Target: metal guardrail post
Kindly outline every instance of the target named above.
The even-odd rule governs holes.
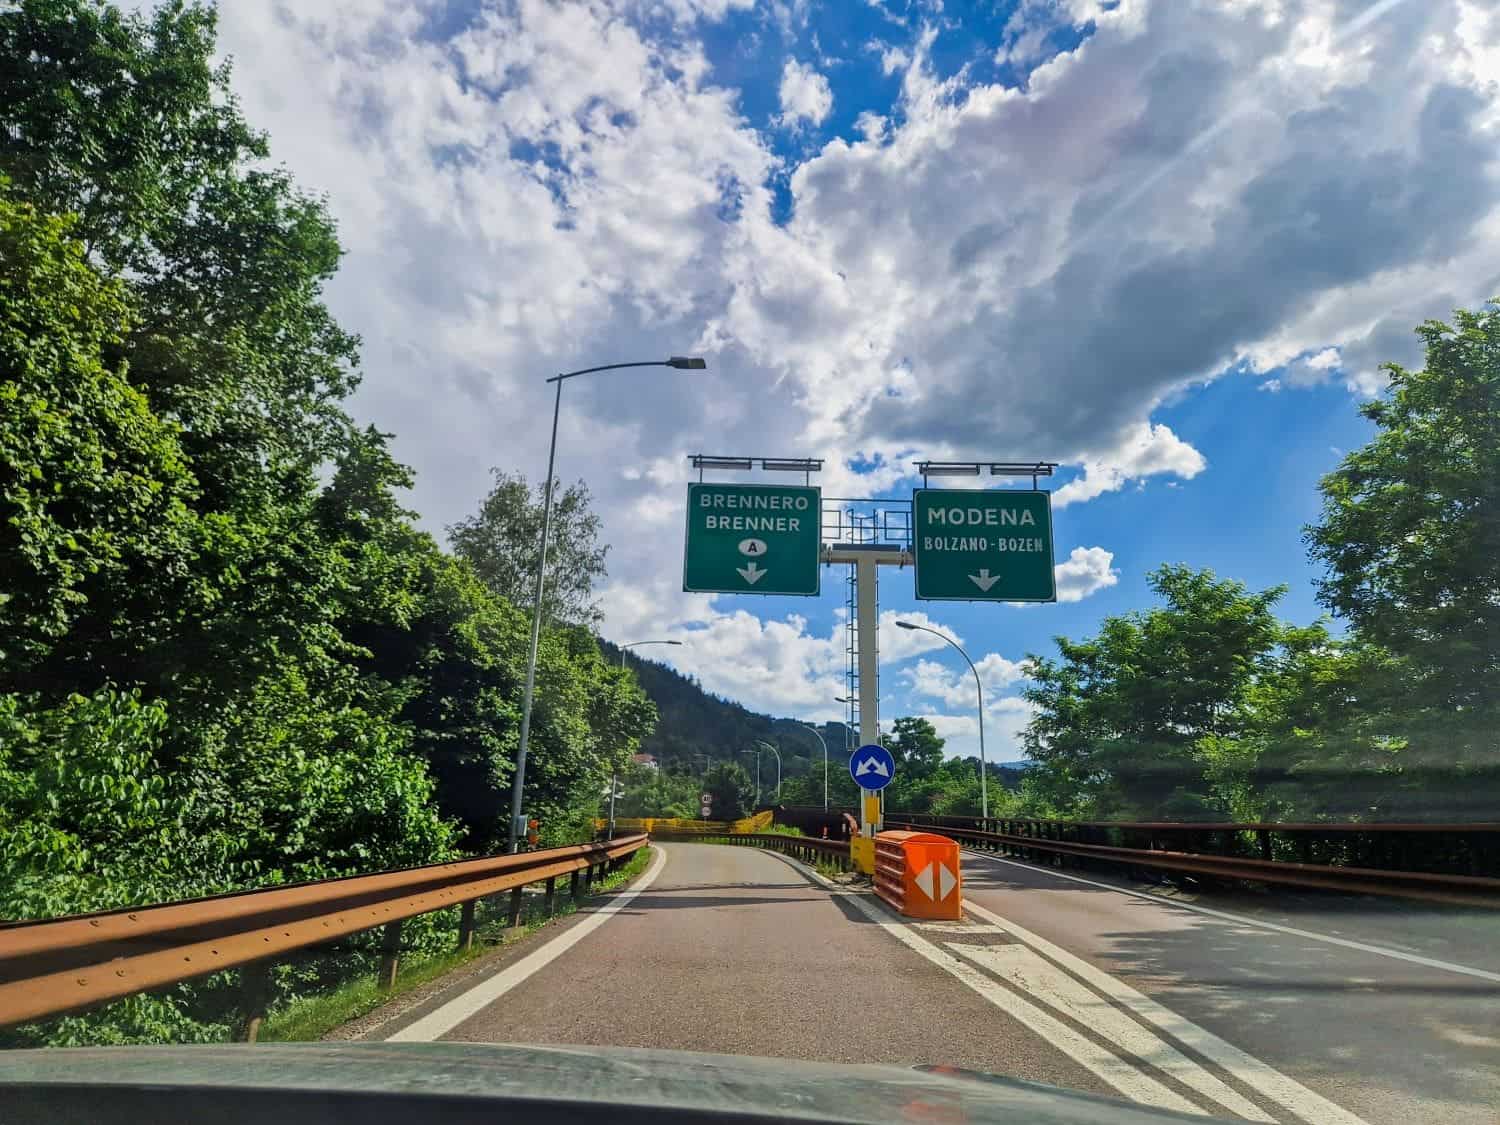
[[[385,924],[382,933],[381,958],[377,978],[377,987],[383,991],[387,991],[393,988],[398,975],[401,936],[403,923],[399,919]]]
[[[549,917],[555,912],[556,884],[556,878],[552,877],[545,880],[544,903],[544,914]]]
[[[260,1029],[266,1016],[270,991],[269,962],[261,961],[245,965],[240,972],[240,1019],[235,1036],[236,1041],[253,1044],[257,1041]]]
[[[476,900],[471,899],[461,903],[458,939],[458,950],[465,951],[472,947],[474,940],[476,924]]]
[[[512,889],[509,904],[508,920],[507,925],[511,928],[516,928],[520,924],[522,912],[524,888],[519,886]]]
[[[581,871],[575,870],[570,875],[570,879],[569,892],[570,898],[575,904],[580,897],[580,893]]]

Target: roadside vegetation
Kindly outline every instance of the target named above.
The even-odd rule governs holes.
[[[536,489],[503,474],[474,517],[451,529],[452,552],[420,529],[400,498],[413,476],[390,455],[390,436],[356,423],[344,406],[359,380],[359,341],[336,324],[322,297],[342,254],[329,212],[272,163],[271,143],[240,115],[228,65],[214,64],[215,14],[208,3],[170,2],[143,16],[91,0],[23,0],[0,16],[0,368],[0,882],[0,918],[48,917],[424,863],[493,850],[504,837],[530,623],[517,598],[535,549]],[[604,565],[585,489],[564,489],[557,549],[578,564],[548,603],[525,801],[546,846],[590,837],[602,787],[650,731],[656,712],[632,676],[600,653],[590,592]],[[180,1041],[223,1038],[229,973],[40,1028],[5,1032],[9,1043]],[[276,971],[279,997],[316,992],[354,972],[379,938],[368,934],[306,965]],[[432,920],[407,927],[416,955],[449,948],[446,926]]]
[[[554,912],[547,914],[540,896],[527,894],[519,926],[507,926],[508,895],[482,901],[476,912],[477,927],[472,948],[403,958],[394,988],[381,990],[374,967],[327,992],[290,997],[268,1014],[259,1034],[260,1041],[305,1041],[321,1039],[340,1026],[380,1008],[389,1001],[541,929],[554,920],[572,915],[588,897],[617,889],[643,873],[651,861],[652,850],[644,847],[619,869],[596,881],[592,891],[578,902],[559,889]],[[443,930],[456,940],[456,922]]]

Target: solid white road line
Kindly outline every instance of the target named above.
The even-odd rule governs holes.
[[[846,890],[789,857],[772,853],[842,897],[869,919],[925,959],[949,973],[993,1005],[1131,1100],[1185,1113],[1207,1116],[1208,1112],[1039,1007],[1006,988],[970,964],[949,953],[918,934],[913,925],[896,920],[862,894]]]
[[[554,960],[602,925],[652,884],[665,864],[667,851],[659,844],[653,844],[656,854],[651,865],[632,888],[610,899],[605,905],[536,950],[404,1028],[386,1037],[391,1042],[427,1042],[436,1040],[479,1012]]]
[[[980,852],[964,849],[964,855],[1020,868],[1036,874],[1102,888],[1167,906],[1190,911],[1242,925],[1254,927],[1404,961],[1411,963],[1493,982],[1500,982],[1500,973],[1449,962],[1382,946],[1356,941],[1188,903],[1168,899],[1112,884],[1050,870],[1040,870],[1034,865],[1010,860]]]
[[[1241,1117],[1259,1122],[1272,1122],[1276,1119],[1106,1000],[1023,944],[975,946],[949,942],[946,946],[951,949],[1161,1071]]]
[[[1006,928],[1012,935],[1105,995],[1225,1070],[1231,1076],[1306,1121],[1322,1125],[1364,1125],[1362,1119],[1128,985],[1042,937],[988,909],[966,899],[964,908],[979,919]]]

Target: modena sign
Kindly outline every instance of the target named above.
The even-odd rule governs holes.
[[[916,597],[921,600],[1050,602],[1056,599],[1049,492],[992,490],[988,491],[919,489],[913,495],[913,545]]]

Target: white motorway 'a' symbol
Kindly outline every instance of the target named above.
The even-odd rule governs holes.
[[[1000,580],[1001,576],[997,575],[992,576],[988,568],[981,568],[977,575],[972,574],[968,576],[979,588],[983,592],[988,592],[991,587]]]
[[[889,777],[889,771],[881,760],[872,756],[864,759],[856,766],[855,775],[857,777],[872,773],[885,777]]]
[[[753,561],[744,567],[737,568],[737,572],[744,578],[746,582],[753,586],[768,572],[759,567],[757,563]]]

